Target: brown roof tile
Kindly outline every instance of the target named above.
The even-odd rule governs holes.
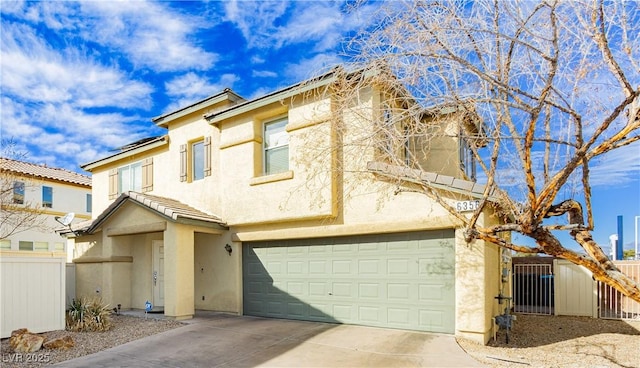
[[[0,171],[7,171],[38,178],[55,180],[65,182],[91,187],[92,183],[91,177],[73,172],[65,169],[49,167],[45,165],[39,165],[7,158],[0,157]]]

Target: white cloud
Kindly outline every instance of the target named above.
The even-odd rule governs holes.
[[[353,30],[361,24],[354,16],[349,15],[342,11],[340,3],[334,2],[283,1],[273,2],[247,1],[229,1],[225,3],[226,19],[238,27],[247,41],[250,48],[277,49],[287,45],[302,44],[311,42],[315,44],[313,48],[314,52],[322,52],[333,48],[339,43],[345,31]]]
[[[278,76],[278,75],[276,72],[268,70],[253,70],[252,73],[252,77],[265,78],[274,78]]]
[[[76,106],[91,107],[115,106],[122,107],[151,107],[149,95],[152,89],[147,83],[129,80],[122,71],[101,65],[74,50],[54,50],[35,34],[34,29],[20,25],[3,25],[1,39],[3,53],[0,63],[4,94],[10,94],[22,100],[57,103],[69,103]]]
[[[219,93],[225,88],[233,88],[233,86],[240,78],[234,74],[223,74],[216,83],[212,83],[205,77],[200,76],[194,73],[189,73],[177,77],[165,83],[165,89],[167,94],[173,102],[165,109],[165,112],[170,112],[194,103],[209,96]]]
[[[233,22],[240,30],[247,41],[250,48],[280,47],[281,45],[277,45],[277,31],[279,27],[275,24],[285,15],[290,2],[286,1],[239,1],[235,0],[226,2],[224,7],[226,14],[226,20]]]
[[[342,63],[343,61],[340,57],[334,54],[318,54],[310,58],[302,59],[296,63],[288,64],[286,71],[288,76],[297,81],[302,81],[316,76],[327,71],[336,65]]]
[[[592,186],[623,186],[628,185],[635,181],[638,182],[640,179],[640,143],[636,143],[616,149],[605,154],[599,159],[592,161],[592,166],[590,167],[591,181]]]

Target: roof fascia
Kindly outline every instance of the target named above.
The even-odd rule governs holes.
[[[228,227],[215,222],[200,220],[189,217],[178,215],[176,219],[152,208],[132,198],[126,194],[122,194],[106,209],[96,218],[95,222],[90,225],[83,233],[86,234],[92,234],[98,229],[127,202],[130,202],[163,218],[170,222],[203,227],[219,230],[228,230]]]
[[[168,144],[169,140],[168,134],[156,140],[151,141],[136,147],[123,152],[119,152],[115,154],[102,159],[79,166],[83,169],[90,172],[97,167],[105,165],[126,158],[130,156],[139,154],[143,152],[151,150]]]
[[[228,100],[234,103],[245,99],[228,88],[222,92],[183,108],[157,117],[151,119],[156,125],[166,128],[170,122],[178,119],[212,105]]]
[[[236,105],[222,111],[205,115],[204,118],[211,124],[216,124],[228,119],[256,109],[311,90],[327,85],[336,81],[336,77],[334,72],[330,72],[314,80],[302,82],[282,89],[247,102]]]

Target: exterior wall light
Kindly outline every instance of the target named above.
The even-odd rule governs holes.
[[[230,256],[231,254],[233,249],[232,248],[229,244],[226,244],[224,248],[228,253]]]

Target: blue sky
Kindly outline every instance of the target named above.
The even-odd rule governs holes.
[[[18,149],[29,152],[28,161],[80,171],[79,165],[109,155],[113,149],[141,138],[165,133],[151,122],[151,118],[192,103],[229,87],[246,98],[252,98],[305,79],[330,66],[340,63],[344,38],[365,24],[367,11],[349,14],[344,3],[324,1],[128,2],[102,1],[78,2],[1,2],[1,6],[1,134],[3,139],[14,139]],[[625,243],[632,243],[634,238],[634,216],[640,215],[640,143],[603,157],[592,170],[594,186],[595,238],[600,244],[607,245],[609,235],[616,232],[618,215],[624,215]]]

